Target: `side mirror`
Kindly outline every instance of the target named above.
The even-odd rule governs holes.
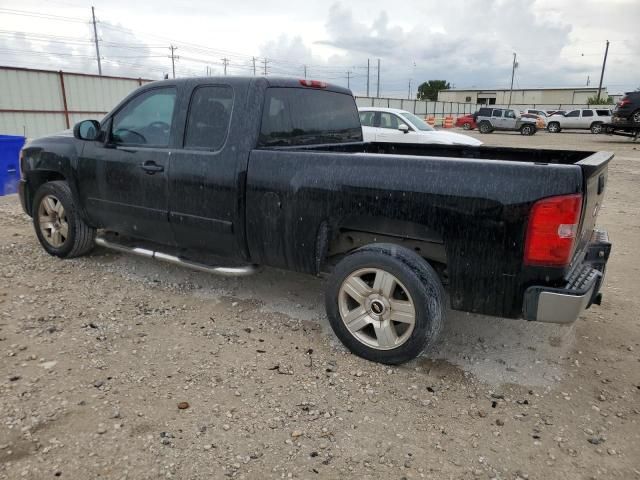
[[[97,139],[100,129],[100,123],[95,120],[85,120],[78,123],[74,126],[73,131],[74,137],[81,140],[92,141]]]
[[[401,131],[406,134],[407,133],[409,132],[409,128],[408,125],[404,124],[400,124],[398,127],[398,130]]]

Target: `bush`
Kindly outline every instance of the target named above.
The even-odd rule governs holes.
[[[587,100],[587,104],[590,105],[610,105],[614,104],[613,98],[611,96],[605,97],[607,98],[594,96],[593,97],[589,97]]]

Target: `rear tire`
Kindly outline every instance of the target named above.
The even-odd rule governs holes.
[[[603,127],[602,123],[598,122],[595,122],[591,124],[590,129],[591,133],[594,134],[598,134],[602,133],[603,129]]]
[[[431,266],[413,251],[393,244],[373,244],[358,249],[340,261],[332,273],[326,292],[325,301],[328,318],[335,333],[344,345],[354,354],[371,361],[387,364],[400,364],[414,359],[435,342],[445,318],[444,291],[439,278]]]
[[[526,124],[520,128],[520,131],[521,135],[530,136],[535,134],[536,132],[536,128],[534,125]]]
[[[64,181],[51,181],[43,184],[37,191],[34,197],[32,212],[32,218],[37,237],[45,251],[51,255],[63,258],[71,258],[84,255],[93,249],[95,240],[96,230],[85,223],[73,202],[73,197],[68,184]]]
[[[640,109],[638,110],[636,110],[629,118],[629,120],[635,123],[640,123]]]
[[[493,129],[491,124],[490,123],[486,121],[482,121],[478,126],[479,132],[483,134],[487,134],[492,132]]]
[[[471,128],[471,124],[468,122],[464,122],[462,126],[464,130],[470,130]]]
[[[559,122],[550,122],[547,127],[547,130],[551,133],[558,133],[562,130],[561,129]]]

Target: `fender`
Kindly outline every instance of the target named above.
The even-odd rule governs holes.
[[[77,182],[77,172],[78,159],[84,144],[66,132],[56,135],[37,139],[29,143],[22,151],[21,167],[26,184],[25,191],[27,213],[31,215],[31,202],[35,193],[43,183],[55,180],[63,180],[67,181],[71,190],[74,202],[82,218],[89,223],[84,207],[80,201]]]

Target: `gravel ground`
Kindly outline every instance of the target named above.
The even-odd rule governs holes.
[[[532,137],[496,133],[481,137],[487,144],[614,151],[616,156],[609,169],[608,193],[598,221],[608,229],[614,245],[601,307],[594,307],[569,327],[451,313],[441,340],[433,351],[411,364],[392,368],[364,361],[346,352],[329,330],[322,308],[323,280],[269,269],[245,279],[224,279],[98,249],[86,258],[63,261],[44,254],[14,195],[0,199],[0,479],[294,478],[569,479],[640,479],[639,260],[635,250],[640,244],[640,147],[627,140],[581,133],[539,134]]]

